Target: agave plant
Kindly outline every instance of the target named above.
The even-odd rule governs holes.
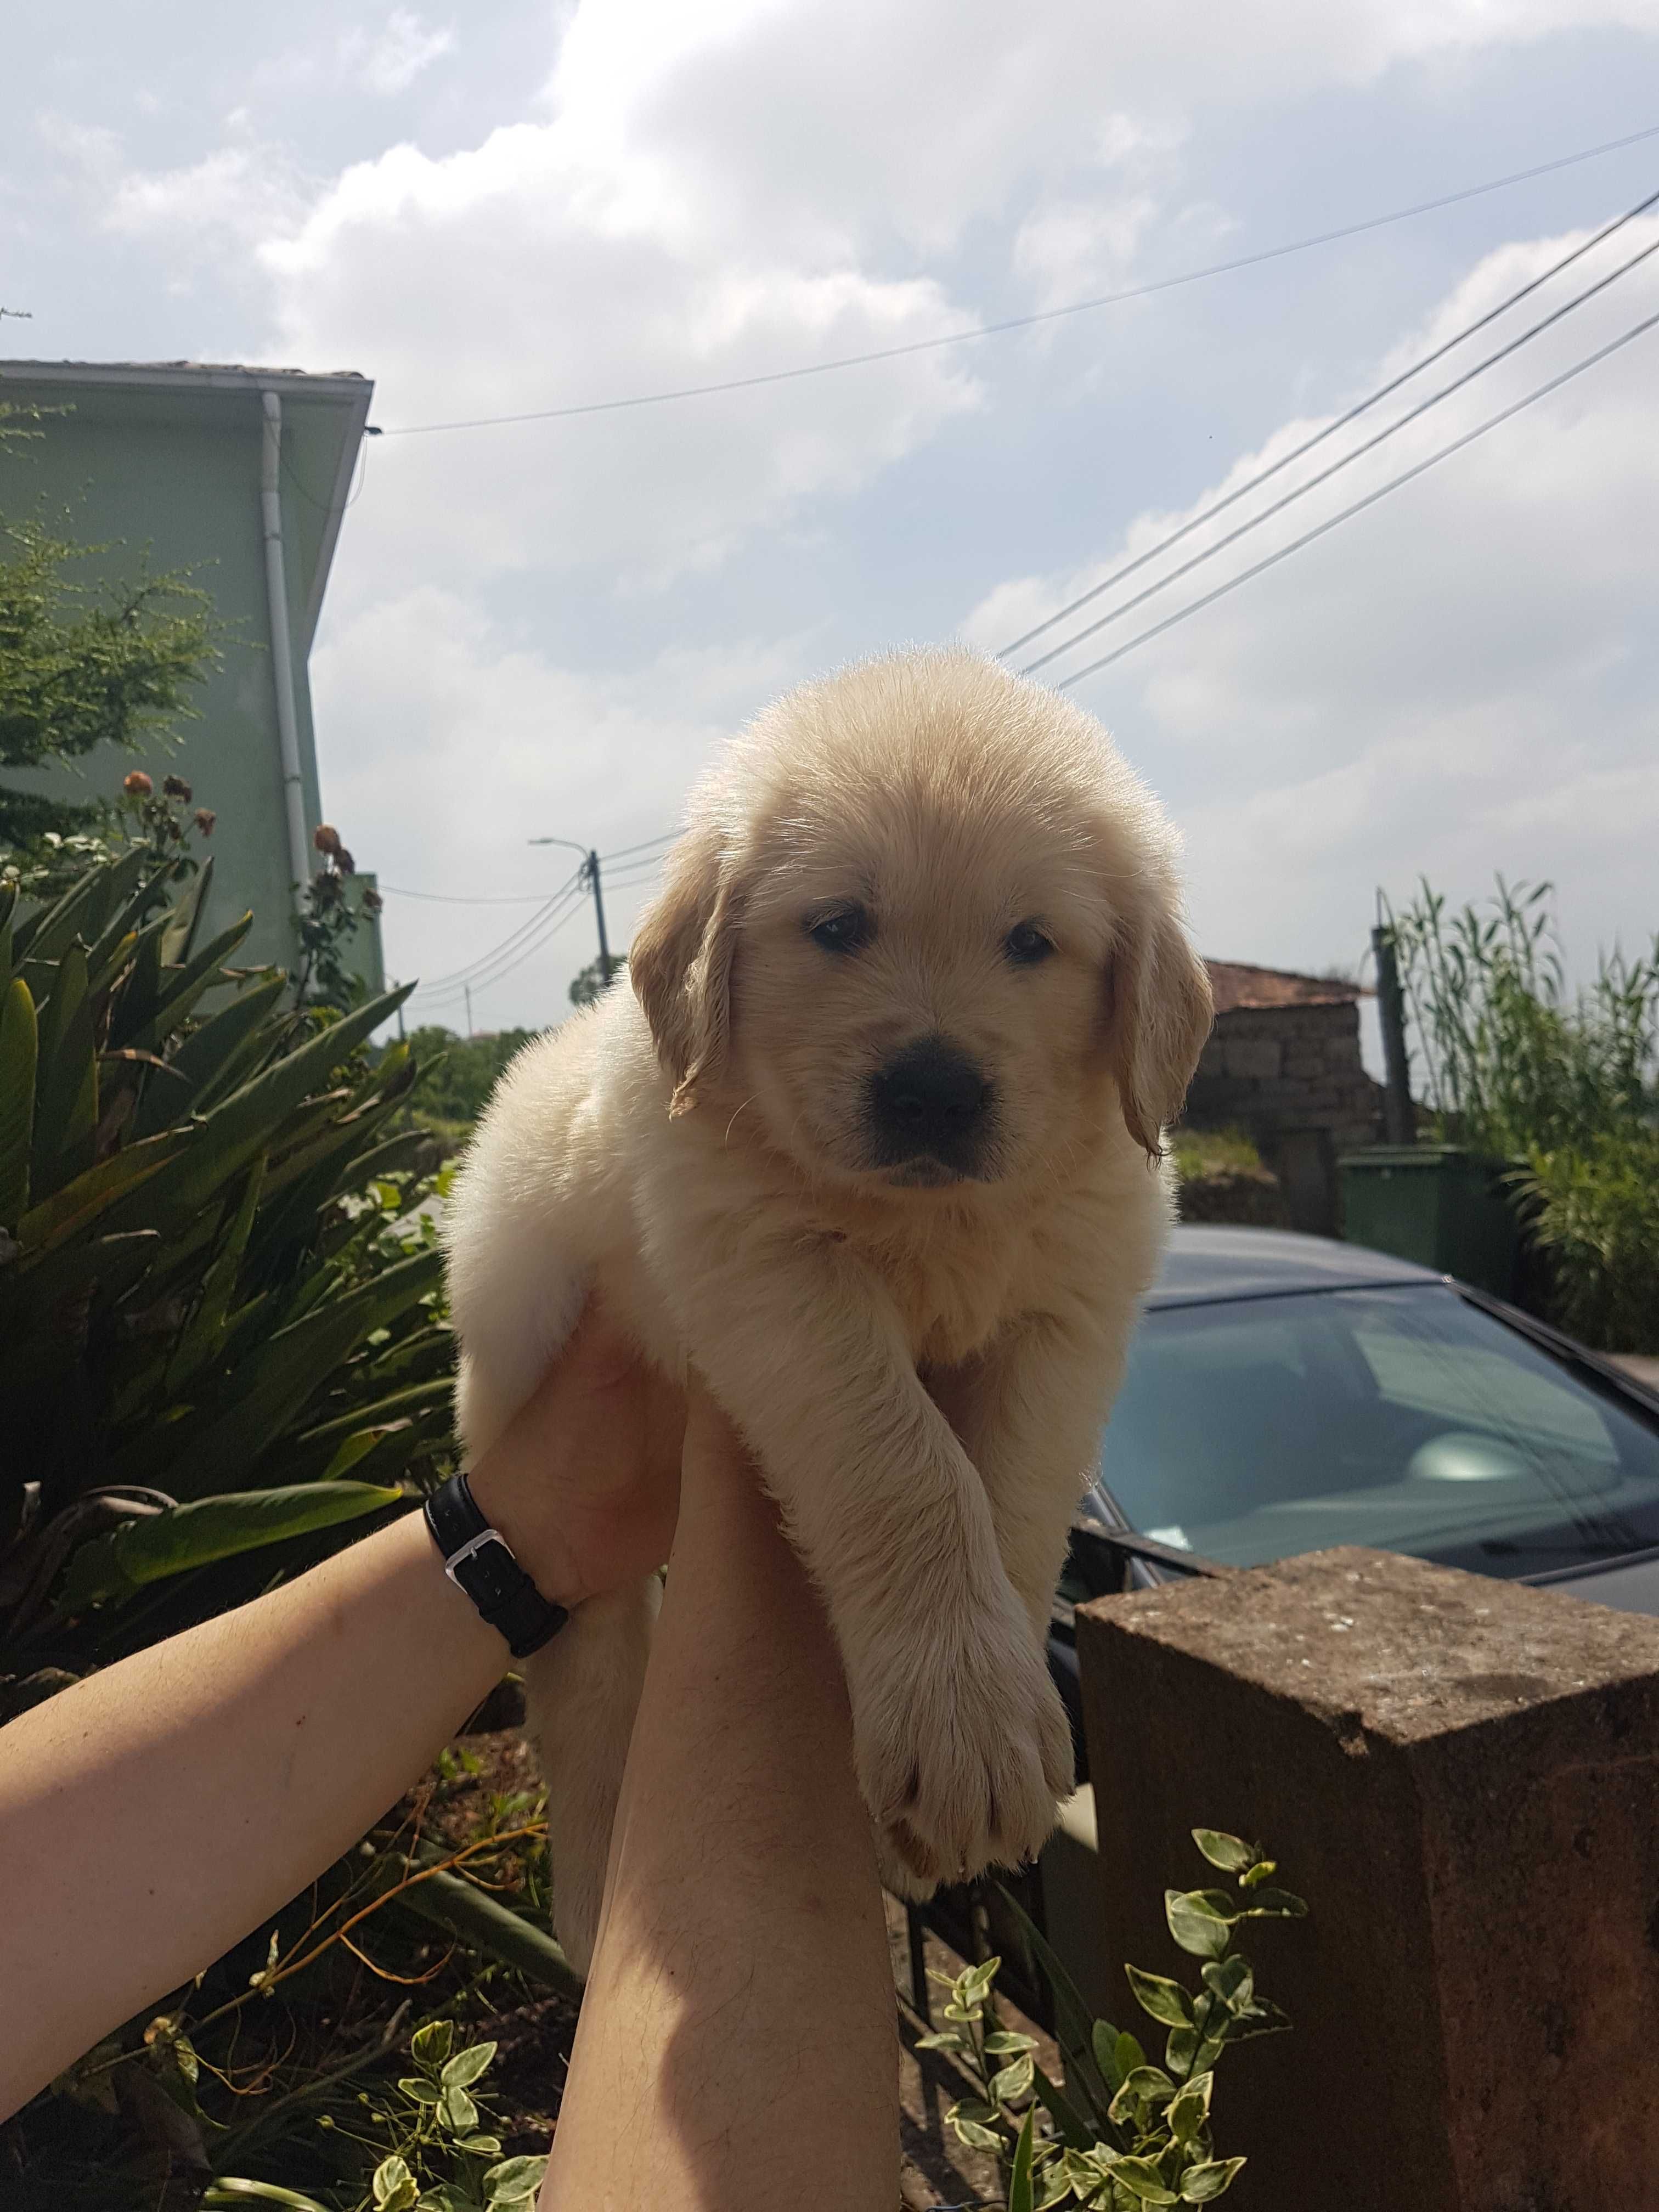
[[[371,1058],[364,1045],[406,995],[392,991],[343,1016],[288,1005],[286,975],[230,965],[252,917],[198,945],[211,863],[182,889],[182,870],[140,846],[90,867],[53,902],[22,914],[15,886],[0,887],[0,1718],[114,1656],[255,1593],[425,1487],[449,1449],[453,1342],[441,1310],[441,1263],[419,1168],[427,1139],[394,1126],[418,1072],[406,1047]]]

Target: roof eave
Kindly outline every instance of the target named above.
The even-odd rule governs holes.
[[[350,488],[374,394],[372,380],[330,380],[347,386],[351,420],[341,447],[318,553],[316,567],[307,602],[300,625],[301,653],[308,657],[313,644],[345,512],[352,496]]]

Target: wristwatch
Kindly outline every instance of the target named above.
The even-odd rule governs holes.
[[[544,1598],[499,1532],[488,1523],[473,1497],[465,1472],[451,1478],[424,1499],[423,1511],[428,1528],[445,1563],[445,1573],[471,1601],[481,1616],[506,1638],[514,1656],[524,1658],[545,1645],[568,1620],[568,1609]]]

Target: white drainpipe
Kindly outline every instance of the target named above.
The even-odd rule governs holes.
[[[280,396],[269,389],[263,393],[264,421],[261,500],[269,621],[289,848],[296,912],[301,911],[311,871],[294,679],[280,496],[282,410]]]

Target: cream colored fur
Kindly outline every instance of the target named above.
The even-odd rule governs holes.
[[[914,1890],[1036,1853],[1073,1778],[1067,1724],[1043,1661],[1048,1605],[1141,1295],[1153,1278],[1170,1211],[1158,1140],[1181,1103],[1211,1018],[1207,981],[1180,927],[1173,833],[1097,724],[1073,705],[962,650],[898,653],[805,688],[769,708],[706,778],[630,955],[630,982],[524,1051],[496,1091],[453,1190],[447,1225],[452,1306],[463,1345],[459,1417],[469,1450],[483,1449],[525,1399],[595,1286],[670,1376],[694,1363],[748,1439],[826,1603],[848,1672],[859,1775],[890,1876]],[[549,1784],[556,1923],[574,1959],[586,1966],[597,1923],[612,1815],[654,1613],[654,1584],[587,1605],[528,1668],[532,1723]],[[868,1163],[867,1083],[887,1055],[927,1036],[944,1036],[978,1059],[993,1083],[996,1139],[980,1178],[919,1188]],[[849,898],[867,908],[875,934],[857,953],[827,952],[808,933],[815,915]],[[1014,965],[1004,941],[1025,920],[1038,921],[1056,950],[1037,966]]]

